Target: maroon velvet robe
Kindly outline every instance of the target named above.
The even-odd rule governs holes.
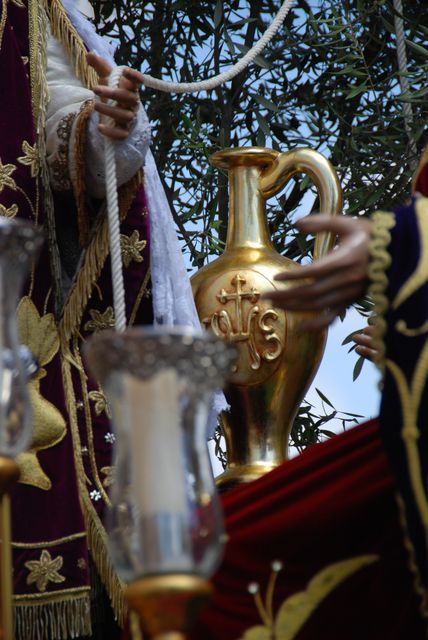
[[[38,638],[66,638],[91,632],[89,555],[118,617],[122,614],[121,586],[109,561],[103,521],[108,500],[107,489],[113,478],[111,454],[114,439],[108,417],[109,409],[101,388],[88,374],[81,353],[81,345],[89,335],[114,324],[106,219],[101,203],[90,203],[84,192],[84,169],[86,122],[93,105],[88,103],[78,115],[77,140],[78,188],[59,195],[51,194],[44,150],[44,116],[46,107],[45,62],[46,21],[49,15],[54,32],[60,37],[73,62],[80,56],[81,81],[88,82],[92,75],[83,62],[85,50],[58,0],[22,0],[2,3],[0,28],[0,215],[30,220],[45,229],[47,240],[43,253],[24,290],[18,313],[20,326],[41,367],[38,375],[30,384],[34,418],[34,447],[20,458],[21,478],[12,495],[14,586],[18,640],[30,640]],[[149,285],[149,221],[141,174],[120,190],[122,220],[121,233],[137,246],[124,259],[127,317],[132,324],[151,321],[152,314]],[[82,255],[66,299],[61,301],[61,269],[55,256],[77,246]],[[61,233],[61,249],[56,238],[58,229]]]

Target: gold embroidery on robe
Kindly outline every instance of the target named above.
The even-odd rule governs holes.
[[[59,556],[52,558],[49,552],[45,549],[41,552],[40,561],[29,561],[25,563],[25,566],[30,572],[26,580],[28,585],[35,583],[39,592],[45,592],[49,582],[57,583],[61,583],[65,581],[65,577],[59,574],[59,570],[63,565],[63,557]]]
[[[428,503],[425,492],[422,471],[422,467],[417,444],[420,437],[420,430],[418,426],[418,414],[422,396],[428,374],[428,339],[426,341],[414,369],[412,378],[409,384],[403,371],[393,360],[386,360],[386,366],[389,370],[395,382],[399,394],[402,413],[402,423],[401,436],[404,442],[411,484],[418,511],[425,529],[428,533]]]
[[[115,480],[115,474],[116,470],[114,466],[105,466],[107,467],[103,467],[99,470],[105,475],[105,477],[102,484],[106,488],[107,488],[113,484]]]
[[[262,601],[257,584],[251,584],[248,589],[254,596],[256,605],[264,624],[252,627],[244,633],[241,640],[294,640],[301,629],[324,599],[337,587],[349,577],[364,567],[372,564],[380,558],[376,555],[364,555],[335,563],[324,568],[311,579],[305,590],[292,595],[285,600],[280,607],[275,618],[272,610],[273,594],[277,574],[282,568],[282,563],[274,562],[272,566],[273,571],[268,585],[265,605]]]
[[[91,320],[85,323],[84,329],[88,331],[92,331],[96,332],[102,330],[110,328],[114,328],[115,325],[114,312],[113,308],[109,306],[103,313],[97,310],[93,309],[89,311],[90,317],[91,315]]]
[[[419,231],[420,245],[420,255],[416,269],[402,286],[398,292],[392,304],[394,309],[398,309],[414,292],[425,284],[428,280],[428,198],[418,197],[415,203],[415,212]]]
[[[18,206],[17,204],[13,204],[8,208],[7,208],[2,204],[0,204],[0,216],[8,218],[13,218],[17,215],[18,211]]]
[[[21,470],[20,482],[34,486],[43,490],[49,490],[52,486],[51,481],[42,468],[37,457],[38,451],[52,447],[63,439],[66,433],[66,424],[62,415],[55,406],[42,396],[40,390],[40,380],[47,374],[43,366],[48,364],[58,352],[59,346],[59,337],[53,314],[47,314],[41,317],[30,298],[24,297],[18,306],[17,315],[20,340],[30,348],[41,367],[35,377],[27,383],[33,414],[33,438],[31,448],[16,458]]]
[[[32,147],[27,141],[23,141],[22,146],[22,150],[25,155],[17,158],[18,162],[19,162],[23,165],[31,167],[31,175],[33,178],[37,176],[39,172],[40,166],[39,156],[38,149],[35,143]]]
[[[16,169],[15,165],[11,164],[2,164],[0,159],[0,193],[6,186],[15,191],[17,186],[12,176],[11,178],[12,174]]]
[[[104,410],[107,416],[107,417],[111,418],[112,416],[110,408],[106,398],[102,391],[93,390],[89,392],[88,396],[90,400],[94,401],[94,407],[95,413],[98,417]]]
[[[147,245],[147,240],[140,240],[140,238],[138,230],[134,230],[130,237],[122,234],[120,236],[120,242],[123,262],[125,267],[128,267],[132,261],[139,263],[143,262],[143,257],[141,253]]]

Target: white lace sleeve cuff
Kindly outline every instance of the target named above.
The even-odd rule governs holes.
[[[85,106],[94,101],[95,96],[92,91],[84,87],[74,73],[61,43],[50,34],[48,38],[48,52],[47,78],[50,97],[47,116],[46,129],[47,159],[50,170],[52,189],[62,191],[76,187],[76,159],[82,156],[76,134],[80,115]],[[120,186],[130,180],[142,166],[150,143],[150,125],[144,109],[140,107],[126,140],[116,144],[116,158],[118,185]],[[99,117],[98,112],[92,111],[85,122],[87,127],[84,152],[86,192],[94,197],[103,198],[105,194],[104,149],[104,138],[97,128]]]
[[[141,106],[130,129],[128,137],[124,142],[115,142],[115,150],[117,177],[119,186],[129,181],[143,165],[150,142],[150,126],[145,110]],[[86,181],[88,193],[101,199],[105,194],[104,143],[104,137],[98,130],[99,114],[94,111],[89,118],[87,139],[86,162]]]

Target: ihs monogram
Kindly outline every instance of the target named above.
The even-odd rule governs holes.
[[[215,298],[223,305],[234,302],[234,310],[221,309],[208,318],[203,319],[203,323],[217,335],[235,343],[246,342],[249,350],[251,366],[252,370],[259,370],[263,360],[272,361],[279,357],[282,351],[282,343],[274,328],[268,321],[275,323],[278,319],[278,315],[275,310],[271,309],[266,310],[262,313],[258,303],[261,294],[254,286],[245,291],[246,278],[239,273],[231,279],[232,292],[222,288]],[[257,349],[256,335],[259,330],[263,338],[269,345],[270,349]],[[252,302],[252,306],[245,315],[244,301]]]

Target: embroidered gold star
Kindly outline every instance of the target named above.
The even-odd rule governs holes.
[[[39,157],[37,149],[35,144],[33,148],[27,141],[23,141],[22,146],[22,150],[25,155],[18,158],[18,162],[31,168],[31,176],[33,177],[37,176],[39,169]]]
[[[112,417],[110,408],[104,394],[100,391],[93,390],[88,394],[90,399],[94,401],[94,407],[96,415],[99,416],[104,410],[109,418]]]
[[[18,212],[18,208],[17,204],[13,204],[8,208],[7,209],[4,205],[0,204],[0,216],[8,218],[14,218]]]
[[[103,313],[97,310],[91,309],[89,313],[92,319],[85,323],[84,329],[88,331],[98,331],[109,328],[114,328],[115,325],[114,312],[112,307],[107,307],[106,311]]]
[[[7,164],[3,165],[0,159],[0,193],[6,186],[14,190],[16,189],[16,184],[14,180],[11,176],[16,169],[16,167],[12,164]]]
[[[147,240],[140,240],[139,234],[138,230],[134,230],[131,236],[121,235],[120,240],[123,262],[126,268],[128,267],[132,261],[138,262],[139,263],[143,261],[143,257],[141,253],[147,245]]]
[[[29,561],[25,563],[25,566],[30,572],[26,580],[28,585],[35,583],[37,588],[40,592],[45,592],[49,582],[57,583],[61,583],[65,581],[65,577],[58,573],[59,569],[63,566],[63,556],[58,556],[53,560],[48,550],[43,549],[39,561]]]

